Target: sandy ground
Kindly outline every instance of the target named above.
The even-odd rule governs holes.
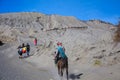
[[[120,80],[119,74],[120,72],[120,64],[118,64],[106,67],[104,65],[103,67],[99,66],[92,66],[89,64],[81,64],[69,63],[69,79],[72,80]],[[45,61],[40,60],[42,59],[37,59],[37,58],[33,56],[33,57],[28,58],[27,61],[33,63],[39,68],[44,68],[48,70],[50,73],[51,71],[51,73],[56,80],[60,79],[59,78],[59,76],[57,74],[57,68],[53,63],[53,61],[49,59],[44,57],[45,59]],[[65,78],[66,76],[64,71],[64,76],[63,80],[67,79]],[[42,63],[44,62],[45,64]],[[49,62],[50,61],[52,62]]]
[[[79,62],[74,62],[69,59],[68,62],[69,60],[69,80],[120,80],[120,75],[119,77],[120,69],[120,64],[111,65],[107,66],[99,65],[94,65],[91,63],[88,64],[80,62],[78,63]],[[36,67],[41,69],[45,69],[51,73],[51,74],[54,78],[54,80],[59,80],[61,79],[57,73],[57,68],[54,63],[54,57],[47,54],[43,54],[39,57],[38,55],[34,55],[26,59],[27,62],[34,63],[34,67],[35,65]],[[66,75],[64,70],[64,78],[63,76],[62,80],[66,80]]]
[[[26,61],[24,57],[24,59],[20,59],[19,60],[18,55],[16,51],[16,47],[12,44],[6,44],[2,46],[0,46],[0,64],[1,62],[0,67],[0,80],[49,80],[53,79],[53,78],[49,72],[47,70],[40,68],[34,67],[36,66],[32,63]]]
[[[17,48],[16,50],[17,46],[16,44],[12,44],[8,45],[4,44],[6,45],[0,46],[2,47],[1,49],[2,53],[4,53],[10,61],[11,63],[11,59],[13,61],[14,65],[16,65],[21,66],[22,63],[22,66],[23,67],[25,68],[23,68],[21,68],[25,71],[24,69],[29,69],[26,67],[32,66],[32,70],[31,70],[33,74],[37,74],[37,79],[35,80],[39,79],[38,76],[40,77],[40,80],[66,80],[66,75],[64,70],[64,74],[63,78],[60,77],[57,72],[57,68],[55,64],[54,63],[54,56],[51,54],[44,54],[38,55],[34,52],[36,52],[36,48],[35,46],[31,46],[31,50],[30,54],[31,56],[26,58],[20,59],[18,59]],[[93,63],[83,63],[82,61],[76,62],[78,61],[74,62],[76,61],[71,61],[71,59],[68,59],[69,63],[69,80],[120,80],[120,75],[119,77],[120,70],[120,66],[119,68],[120,64],[119,63],[112,65],[105,66],[103,65],[93,65]],[[44,76],[39,76],[38,74],[42,74]],[[22,56],[26,56],[25,54]],[[8,52],[13,51],[10,53]],[[35,71],[38,70],[38,72]],[[30,73],[29,75],[31,75]],[[22,80],[24,80],[23,78]],[[15,60],[17,61],[14,61]]]

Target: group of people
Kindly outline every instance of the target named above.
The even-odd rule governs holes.
[[[24,57],[22,55],[26,53],[27,55],[28,56],[29,56],[30,48],[30,47],[29,43],[26,44],[26,46],[23,42],[21,46],[20,44],[17,49],[18,49],[19,58],[20,58]],[[37,45],[37,37],[36,39],[35,37],[33,42],[36,47]]]
[[[26,45],[23,43],[21,43],[23,44],[18,46],[18,50],[19,58],[22,58],[22,54],[25,53],[27,53],[27,56],[29,56],[30,48],[30,46],[28,42]]]

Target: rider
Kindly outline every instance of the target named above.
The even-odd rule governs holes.
[[[63,60],[67,61],[67,57],[65,53],[65,49],[62,45],[62,43],[58,42],[57,45],[57,49],[55,53],[56,53],[55,59],[55,63],[56,65],[59,59],[63,59]]]

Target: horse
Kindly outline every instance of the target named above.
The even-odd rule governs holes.
[[[61,77],[63,77],[63,73],[64,69],[66,69],[66,73],[67,79],[68,80],[68,63],[67,59],[59,59],[57,63],[58,73]]]

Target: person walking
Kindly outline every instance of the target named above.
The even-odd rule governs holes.
[[[26,48],[27,56],[29,56],[30,50],[30,46],[28,42],[26,45]]]
[[[37,43],[37,38],[35,38],[34,40],[34,44],[36,47]]]
[[[20,44],[18,48],[17,47],[18,50],[19,58],[22,58],[22,46]]]

